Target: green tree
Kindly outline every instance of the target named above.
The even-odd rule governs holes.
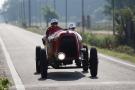
[[[42,10],[44,17],[45,20],[46,22],[48,28],[49,21],[53,18],[58,18],[58,14],[50,7],[49,6],[45,6]]]
[[[5,19],[11,22],[14,22],[18,20],[18,10],[19,12],[18,8],[20,5],[20,1],[19,0],[15,1],[17,0],[8,0],[4,3],[3,7],[2,12],[5,17]]]
[[[105,10],[104,12],[107,16],[112,17],[113,9],[114,9],[115,17],[114,16],[115,24],[115,28],[117,33],[117,37],[120,44],[127,44],[132,46],[135,45],[135,29],[134,25],[135,27],[134,21],[135,13],[135,9],[134,4],[135,6],[135,1],[133,0],[106,0],[107,2],[107,4],[105,6]],[[113,7],[114,4],[114,8]]]

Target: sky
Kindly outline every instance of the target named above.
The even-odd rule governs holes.
[[[0,0],[0,8],[1,10],[2,6],[6,0]]]

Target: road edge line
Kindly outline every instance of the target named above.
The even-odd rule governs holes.
[[[121,59],[117,60],[114,58],[100,53],[98,55],[102,57],[110,60],[111,61],[122,64],[128,66],[135,68],[135,65],[122,61]]]
[[[19,90],[25,90],[25,88],[21,80],[21,79],[18,74],[13,64],[10,56],[7,50],[3,41],[1,37],[0,38],[0,43],[5,56],[6,62],[7,60],[8,67],[12,76],[13,80],[15,84],[16,89]]]

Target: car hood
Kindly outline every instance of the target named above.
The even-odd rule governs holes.
[[[62,34],[67,34],[65,35],[71,34],[76,35],[76,32],[74,31],[69,30],[63,31],[65,30],[60,30],[56,32],[48,37],[48,40],[56,39],[60,37]]]

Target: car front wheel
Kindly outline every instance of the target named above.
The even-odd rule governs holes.
[[[40,53],[41,59],[40,58],[41,62],[40,66],[41,64],[41,70],[40,68],[41,72],[41,77],[42,79],[46,79],[47,77],[48,65],[47,57],[46,52],[45,50],[41,49],[41,55]]]
[[[97,52],[96,48],[91,48],[90,53],[89,66],[90,64],[89,68],[90,68],[91,77],[97,77],[98,67],[98,59]]]
[[[40,55],[41,47],[40,46],[36,46],[36,73],[40,73]]]

